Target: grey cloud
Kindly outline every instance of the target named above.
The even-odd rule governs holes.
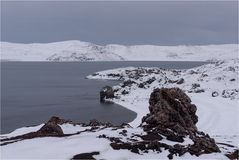
[[[87,41],[99,44],[104,44],[113,43],[130,45],[135,44],[179,45],[184,44],[211,44],[238,43],[238,20],[237,9],[238,1],[220,2],[219,1],[213,2],[199,1],[193,2],[187,1],[181,2],[172,1],[166,2],[164,1],[156,2],[81,2],[74,1],[68,2],[64,1],[46,2],[35,1],[9,2],[1,2],[1,17],[2,21],[1,28],[1,40],[5,41],[25,43],[40,42],[46,43],[48,42],[68,40],[78,40]]]

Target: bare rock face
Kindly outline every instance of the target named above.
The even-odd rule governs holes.
[[[50,136],[48,135],[52,136],[56,135],[57,136],[62,135],[64,134],[61,128],[58,124],[63,124],[65,120],[61,119],[58,117],[53,116],[46,124],[37,131],[38,133],[39,134],[47,136]]]
[[[192,105],[190,99],[181,89],[177,88],[164,88],[160,89],[155,89],[153,93],[151,95],[149,101],[150,107],[149,105],[150,114],[146,115],[143,119],[143,121],[152,126],[162,126],[165,128],[171,128],[178,133],[182,133],[188,131],[193,131],[197,129],[196,124],[198,120],[198,118],[196,114],[196,107],[193,103]]]
[[[184,79],[182,78],[180,78],[176,83],[176,84],[180,84],[184,83]]]
[[[146,132],[150,132],[157,133],[164,136],[169,140],[179,142],[183,142],[185,137],[188,136],[194,143],[193,145],[189,145],[183,148],[183,152],[188,152],[197,156],[205,153],[220,152],[220,151],[216,144],[214,140],[204,133],[197,130],[196,124],[198,121],[198,117],[196,114],[197,109],[195,105],[191,103],[191,99],[179,88],[163,88],[159,89],[155,89],[151,94],[149,101],[150,106],[149,107],[150,113],[143,117],[142,122],[142,126]],[[179,149],[172,148],[174,152]]]
[[[105,102],[105,99],[112,98],[114,98],[114,92],[113,88],[109,86],[105,86],[105,88],[104,86],[100,92],[100,102]]]

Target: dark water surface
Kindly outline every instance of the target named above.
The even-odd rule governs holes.
[[[106,85],[114,85],[120,82],[115,81],[95,80],[84,79],[86,76],[97,71],[98,71],[120,67],[137,66],[169,68],[178,69],[183,69],[190,68],[204,64],[203,62],[167,62],[162,62],[1,62],[1,133],[7,133],[20,127],[40,124],[48,120],[51,116],[55,115],[78,122],[88,122],[92,119],[96,119],[105,122],[110,122],[114,124],[119,124],[132,121],[137,116],[134,112],[115,104],[101,104],[99,101],[99,90]]]

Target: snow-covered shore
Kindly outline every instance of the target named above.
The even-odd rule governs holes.
[[[197,124],[198,128],[216,139],[217,142],[226,142],[230,144],[238,146],[239,138],[239,123],[238,119],[239,107],[238,103],[239,99],[238,72],[239,74],[239,59],[229,59],[231,60],[217,61],[217,62],[186,70],[166,70],[155,68],[138,68],[132,67],[109,70],[98,72],[87,77],[91,79],[101,79],[124,80],[124,83],[114,87],[117,91],[119,98],[111,100],[114,102],[136,112],[137,116],[135,120],[129,123],[131,126],[136,127],[140,125],[142,117],[149,112],[144,106],[148,106],[148,98],[154,89],[163,87],[167,88],[178,87],[184,90],[188,94],[192,101],[197,107],[197,114],[199,117],[199,121]]]
[[[167,70],[156,68],[136,68],[132,67],[122,68],[98,72],[87,77],[91,79],[106,79],[123,80],[124,82],[115,87],[117,98],[111,100],[137,113],[137,118],[129,124],[131,125],[122,128],[108,127],[104,127],[94,128],[92,132],[83,132],[79,134],[76,133],[89,129],[89,126],[77,125],[67,123],[60,125],[65,135],[73,133],[76,135],[65,137],[47,137],[28,139],[13,143],[1,146],[1,155],[3,159],[31,159],[35,158],[42,159],[69,159],[80,153],[100,152],[92,157],[98,159],[168,159],[169,150],[164,150],[159,153],[150,150],[148,153],[140,152],[140,154],[134,153],[126,149],[114,150],[110,145],[110,141],[104,138],[96,138],[103,135],[111,137],[117,137],[124,141],[131,141],[131,136],[136,134],[143,135],[146,133],[139,127],[142,117],[148,113],[148,100],[151,93],[154,89],[163,87],[167,88],[174,87],[178,87],[182,89],[188,94],[192,101],[197,107],[197,114],[199,118],[197,125],[198,129],[208,134],[215,139],[222,153],[204,154],[198,157],[186,153],[180,157],[176,156],[175,159],[228,159],[224,154],[233,152],[238,146],[239,135],[238,126],[238,113],[239,109],[238,102],[239,98],[238,89],[238,85],[239,59],[229,59],[217,62],[186,70]],[[1,135],[1,139],[8,138],[39,130],[43,125],[33,127],[29,127],[21,128],[9,134]],[[163,138],[160,142],[173,145],[175,144],[186,145],[193,143],[189,139],[185,138],[183,143],[173,142]],[[126,130],[126,136],[124,130]]]
[[[174,46],[167,46],[145,45],[141,45],[127,46],[112,44],[102,46],[87,42],[77,41],[62,41],[64,42],[45,43],[21,44],[17,43],[1,42],[1,56],[0,54],[1,61],[210,61],[208,60],[235,58],[238,56],[238,44],[207,45],[203,46],[192,46],[188,45]]]
[[[113,99],[114,102],[134,111],[138,114],[137,118],[132,122],[130,124],[135,127],[139,125],[141,121],[141,117],[145,115],[145,106],[148,106],[148,98],[150,94],[155,88],[159,88],[163,87],[167,88],[174,87],[178,87],[182,89],[188,93],[190,97],[200,102],[200,98],[197,97],[202,97],[202,100],[206,102],[210,101],[215,102],[219,102],[218,105],[224,104],[226,108],[226,104],[223,103],[228,103],[229,106],[236,106],[239,97],[238,82],[239,63],[239,59],[230,59],[232,60],[217,61],[217,62],[190,69],[184,70],[166,70],[158,68],[147,68],[141,67],[137,68],[133,67],[121,68],[109,70],[98,72],[88,76],[87,78],[92,79],[97,79],[120,80],[129,81],[129,85],[124,87],[123,83],[118,86],[115,86],[114,89],[120,89],[117,92],[121,98]],[[217,92],[218,96],[212,97],[213,92]],[[129,92],[130,93],[121,95],[123,91]],[[145,84],[141,87],[139,87],[139,84]],[[236,121],[234,118],[231,122]],[[237,110],[237,107],[232,107]],[[181,79],[183,81],[180,84]],[[153,81],[148,83],[147,81]],[[227,107],[226,109],[231,110]],[[138,106],[142,106],[142,108]]]

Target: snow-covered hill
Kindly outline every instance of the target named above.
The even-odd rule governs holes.
[[[4,61],[119,61],[123,60],[130,61],[204,61],[217,59],[223,59],[234,58],[238,57],[238,44],[211,45],[203,46],[164,46],[142,45],[129,46],[117,45],[109,44],[111,45],[102,46],[86,42],[78,41],[63,41],[65,42],[43,43],[25,44],[21,44],[5,42],[1,42],[1,60]]]

